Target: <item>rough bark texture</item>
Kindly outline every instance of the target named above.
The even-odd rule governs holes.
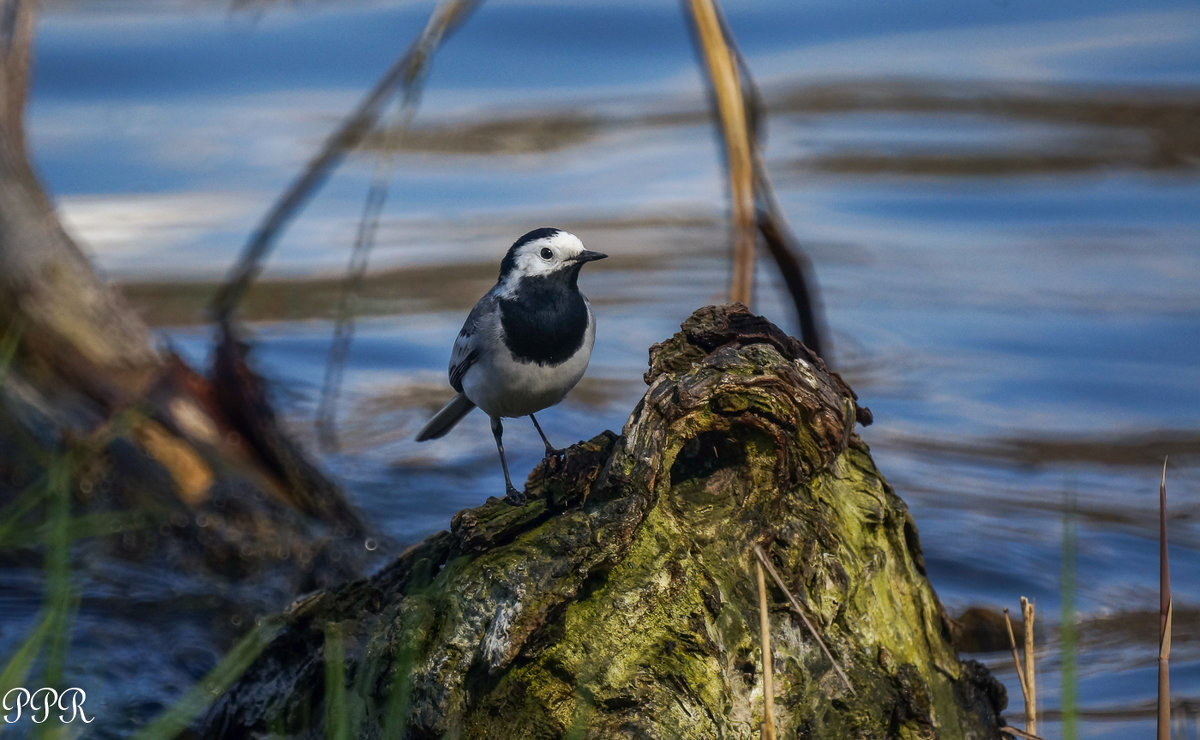
[[[857,410],[851,391],[802,345],[739,306],[700,309],[674,338],[652,348],[647,391],[619,437],[607,432],[570,448],[563,459],[548,458],[530,475],[530,503],[518,509],[496,500],[455,516],[449,529],[414,547],[372,578],[313,596],[289,609],[284,630],[240,680],[214,704],[195,730],[203,737],[325,736],[327,711],[325,654],[345,655],[347,712],[327,715],[353,737],[703,737],[757,737],[763,700],[752,545],[759,543],[803,603],[855,688],[850,693],[774,586],[769,594],[778,728],[782,737],[996,738],[1005,692],[978,663],[960,662],[950,644],[947,619],[924,571],[915,525],[905,506],[876,471],[865,444],[852,432]]]

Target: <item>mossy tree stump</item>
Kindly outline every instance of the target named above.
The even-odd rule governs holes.
[[[947,618],[924,572],[915,524],[904,505],[875,469],[866,446],[853,432],[855,418],[867,418],[848,387],[801,344],[738,305],[698,310],[672,339],[652,348],[647,391],[618,438],[608,432],[569,449],[563,459],[548,458],[530,475],[530,504],[516,509],[496,499],[455,516],[450,529],[412,548],[378,574],[297,603],[285,616],[286,627],[237,684],[213,705],[198,729],[203,736],[252,736],[279,732],[304,737],[323,737],[327,721],[341,723],[356,737],[673,737],[690,738],[757,737],[762,719],[763,688],[753,547],[760,544],[850,677],[851,692],[775,586],[768,587],[777,727],[781,737],[997,737],[1005,691],[976,663],[959,661],[950,643]],[[326,686],[325,655],[345,655],[345,712],[329,713],[323,698],[342,692]]]

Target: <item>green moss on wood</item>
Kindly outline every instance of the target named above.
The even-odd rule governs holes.
[[[321,623],[341,622],[353,686],[362,686],[366,736],[383,736],[383,717],[393,716],[409,737],[695,737],[757,737],[763,697],[752,545],[762,546],[849,675],[852,693],[773,585],[769,594],[778,726],[783,737],[995,737],[1004,691],[978,666],[957,661],[940,604],[924,574],[912,518],[875,468],[853,425],[858,412],[852,392],[800,344],[742,308],[726,307],[699,310],[672,339],[652,349],[648,391],[618,438],[608,433],[571,448],[563,460],[548,458],[530,477],[531,504],[519,510],[494,502],[456,516],[451,530],[410,551],[378,575],[335,591],[293,616],[289,647],[321,639]],[[213,707],[206,726],[275,727],[283,716],[289,733],[318,738],[321,726],[286,721],[298,712],[245,702],[236,687]],[[282,677],[305,666],[281,650],[243,680],[250,695],[273,685],[293,691],[283,705],[319,705],[322,686]]]

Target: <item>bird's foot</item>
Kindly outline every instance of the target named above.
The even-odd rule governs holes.
[[[525,504],[527,500],[524,491],[519,490],[508,484],[504,500],[511,505],[517,506],[521,506]]]
[[[545,448],[545,452],[547,457],[561,457],[565,454],[566,450],[565,448],[555,448],[548,445]]]

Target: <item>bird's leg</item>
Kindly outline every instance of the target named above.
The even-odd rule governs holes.
[[[559,456],[563,454],[564,450],[552,446],[549,442],[534,415],[531,413],[529,416],[542,439],[544,443],[547,456]]]
[[[502,440],[503,429],[500,417],[493,417],[491,421],[491,426],[498,450],[506,483],[506,494],[505,498],[508,503],[515,505],[523,505],[526,501],[524,492],[517,489],[512,485],[504,452]]]

